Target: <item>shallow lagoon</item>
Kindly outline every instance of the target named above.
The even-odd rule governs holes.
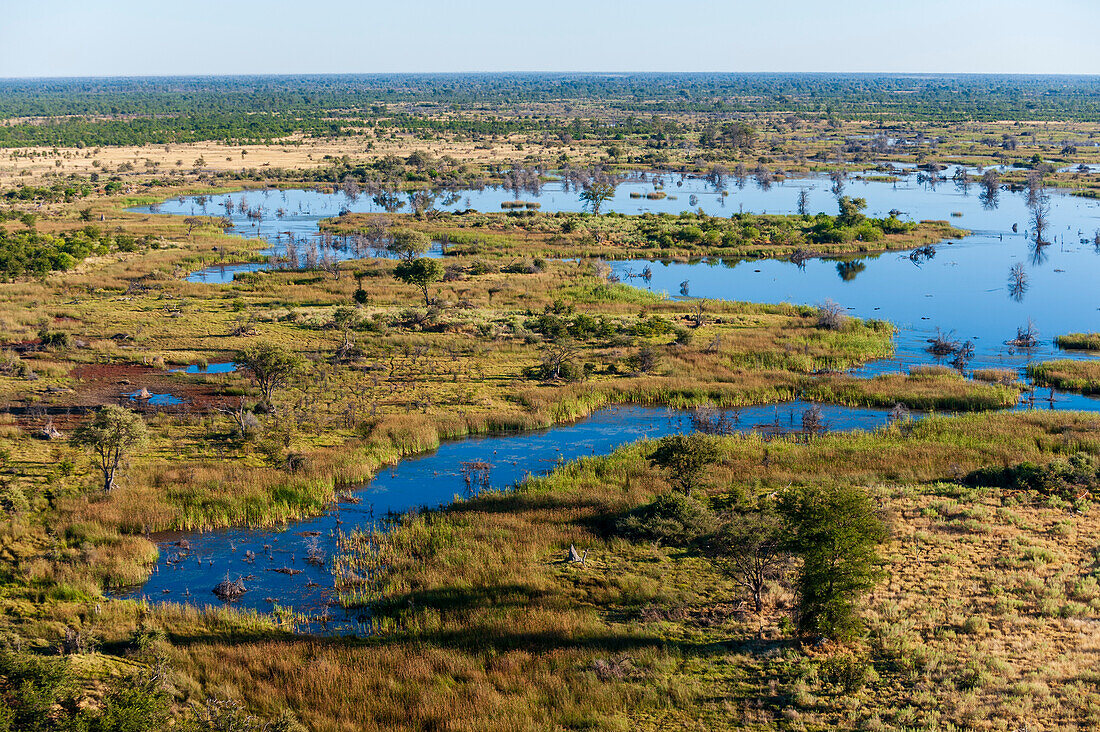
[[[781,260],[729,262],[653,263],[651,282],[627,276],[642,271],[643,263],[614,262],[614,273],[632,284],[677,296],[686,280],[689,296],[761,302],[821,303],[828,298],[847,307],[854,316],[888,320],[899,327],[898,362],[887,361],[866,367],[869,372],[933,360],[922,350],[938,328],[960,340],[973,339],[977,353],[972,367],[1021,368],[1030,359],[1054,356],[1053,337],[1066,332],[1100,330],[1100,254],[1091,239],[1100,228],[1100,202],[1059,193],[1051,194],[1051,244],[1038,250],[1025,237],[1029,216],[1024,194],[1000,191],[994,206],[980,198],[976,184],[965,190],[952,183],[951,168],[942,174],[948,178],[933,185],[909,175],[894,183],[849,179],[843,194],[866,198],[869,216],[884,216],[893,210],[912,220],[946,220],[973,232],[971,236],[939,246],[935,257],[918,265],[899,253],[831,260],[810,260],[802,268]],[[719,189],[702,179],[672,173],[621,184],[606,209],[626,213],[675,213],[697,208],[716,216],[737,212],[794,213],[800,189],[809,190],[811,211],[836,209],[830,181],[825,177],[793,178],[764,188],[750,179],[742,189],[729,177]],[[271,245],[267,253],[280,254],[286,237],[317,237],[319,220],[347,211],[378,211],[370,197],[292,189],[241,192],[208,198],[205,213],[219,215],[229,209],[237,231],[246,236],[264,236]],[[544,184],[538,194],[499,188],[461,191],[435,202],[440,209],[498,211],[501,203],[521,198],[539,202],[543,211],[578,211],[582,207],[577,193],[557,181]],[[270,265],[256,263],[214,266],[190,276],[191,281],[229,282],[237,272],[260,270]],[[1045,345],[1028,353],[1017,353],[1003,344],[1031,319]],[[204,212],[199,197],[166,200],[159,212],[186,215]],[[1018,298],[1009,294],[1009,269],[1018,262],[1026,270],[1027,288]],[[265,211],[263,220],[251,220],[240,210],[241,201]],[[657,200],[629,196],[651,192],[660,184],[669,197]],[[348,250],[332,250],[337,259],[355,256]]]

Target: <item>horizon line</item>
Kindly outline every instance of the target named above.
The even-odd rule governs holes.
[[[723,76],[858,76],[881,77],[963,77],[972,76],[995,77],[1027,77],[1100,78],[1100,73],[1068,72],[1006,72],[984,71],[844,71],[837,70],[818,71],[720,71],[706,70],[676,71],[644,70],[624,71],[498,70],[490,71],[454,70],[448,71],[365,71],[237,72],[223,73],[179,72],[148,74],[120,74],[0,76],[0,82],[19,81],[121,80],[126,79],[223,79],[255,77],[265,78],[326,77],[368,77],[461,76],[610,76],[628,77],[635,76],[697,76],[704,75]]]

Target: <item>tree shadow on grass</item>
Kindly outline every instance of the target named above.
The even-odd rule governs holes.
[[[513,514],[520,515],[526,512],[541,512],[558,510],[609,512],[615,510],[608,502],[579,494],[546,492],[504,491],[479,496],[452,504],[440,509],[442,514],[460,516],[466,514]]]
[[[335,648],[374,647],[418,647],[478,653],[502,653],[521,651],[536,654],[573,651],[619,654],[647,650],[669,650],[680,654],[704,657],[728,653],[732,646],[726,641],[696,641],[669,638],[657,634],[636,631],[612,632],[578,632],[562,629],[533,630],[529,629],[502,630],[498,625],[487,623],[472,623],[468,627],[411,632],[396,632],[366,637],[358,636],[330,636],[287,633],[283,634],[227,635],[208,633],[168,633],[169,640],[178,648],[200,647],[208,645],[243,646],[260,643],[278,643]],[[127,644],[120,644],[118,649],[123,650]],[[739,640],[732,645],[743,646]]]

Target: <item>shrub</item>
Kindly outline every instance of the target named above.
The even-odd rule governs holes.
[[[963,632],[970,635],[981,635],[989,632],[989,624],[983,616],[969,616],[964,622],[962,628]]]
[[[658,497],[653,501],[629,512],[616,523],[616,533],[635,541],[647,541],[669,546],[688,546],[699,537],[711,531],[715,523],[714,515],[703,503],[682,493],[672,492]]]
[[[29,375],[31,371],[28,365],[14,351],[8,350],[0,351],[0,372],[10,376],[23,378]]]
[[[39,331],[41,347],[45,349],[64,350],[71,348],[72,344],[72,339],[69,333],[58,331],[50,331],[44,328]]]
[[[818,327],[828,330],[842,330],[848,324],[848,317],[844,307],[830,300],[826,300],[826,302],[818,307]]]
[[[828,683],[841,689],[846,694],[852,694],[861,690],[875,672],[867,659],[848,653],[844,653],[827,658],[821,665],[821,678]]]
[[[643,345],[637,352],[626,359],[626,363],[631,370],[641,373],[648,373],[656,369],[660,362],[660,354],[658,350],[650,345]]]
[[[65,660],[4,651],[0,654],[0,720],[5,729],[33,731],[54,729],[54,707],[71,693],[72,682],[69,664]]]
[[[708,436],[697,434],[688,435],[670,435],[659,440],[656,449],[646,457],[652,465],[668,470],[678,487],[686,493],[690,493],[697,484],[706,466],[718,459],[718,450],[713,440]]]
[[[1100,483],[1100,461],[1088,453],[1078,453],[1066,459],[1058,459],[1044,465],[1024,461],[1013,466],[981,468],[968,474],[963,480],[966,485],[999,487],[1014,490],[1031,490],[1069,500],[1086,490],[1095,490]]]

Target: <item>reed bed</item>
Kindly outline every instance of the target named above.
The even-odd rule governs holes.
[[[1071,334],[1060,335],[1055,338],[1055,343],[1059,348],[1071,350],[1077,350],[1100,351],[1100,333],[1069,333]]]
[[[1040,386],[1049,386],[1054,388],[1086,394],[1100,394],[1100,361],[1063,359],[1028,365],[1027,374]]]

